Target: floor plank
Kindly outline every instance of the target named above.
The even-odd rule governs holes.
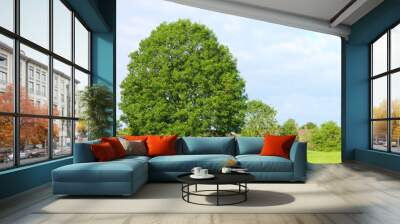
[[[272,224],[296,224],[300,223],[309,224],[317,224],[321,223],[332,224],[338,223],[343,224],[373,224],[377,223],[394,224],[400,223],[400,174],[355,163],[347,163],[345,164],[323,165],[311,165],[309,173],[308,182],[320,185],[337,195],[347,202],[362,205],[362,212],[358,214],[149,214],[39,214],[33,213],[37,208],[57,199],[51,193],[50,186],[43,186],[5,200],[0,201],[0,223],[31,224],[66,224],[70,223],[79,224],[137,224],[219,224],[223,223],[236,224],[261,224],[265,223]]]

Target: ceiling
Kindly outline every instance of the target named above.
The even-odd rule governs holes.
[[[303,29],[345,37],[349,35],[351,31],[351,25],[357,21],[363,16],[384,1],[382,0],[167,0],[186,5],[214,11],[240,16],[264,21]]]

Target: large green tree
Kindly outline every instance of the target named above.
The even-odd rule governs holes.
[[[313,150],[320,151],[340,151],[341,147],[341,130],[339,126],[334,122],[333,121],[329,121],[322,124],[321,124],[320,128],[317,129],[313,129],[311,136],[310,142],[313,146]]]
[[[284,122],[280,128],[280,134],[283,135],[297,135],[298,131],[298,125],[294,119],[291,118]]]
[[[245,83],[237,70],[236,61],[227,47],[218,43],[216,36],[210,29],[203,25],[186,20],[179,20],[171,23],[162,23],[156,29],[152,31],[150,36],[140,42],[138,50],[131,53],[128,68],[128,75],[121,85],[121,100],[120,107],[123,112],[122,119],[128,126],[133,134],[173,134],[198,136],[207,135],[225,135],[231,132],[239,132],[244,120],[244,111],[246,104]]]
[[[266,134],[275,134],[277,130],[278,125],[276,120],[276,116],[277,112],[274,108],[258,100],[251,100],[247,102],[247,106],[245,116],[245,123],[243,129],[242,127],[241,135],[246,136],[262,136]]]

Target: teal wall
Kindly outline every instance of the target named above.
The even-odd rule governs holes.
[[[109,130],[111,135],[115,136],[116,128],[116,116],[115,118],[116,110],[116,98],[115,77],[114,46],[114,33],[92,33],[92,83],[97,83],[102,84],[108,86],[113,93],[114,99],[114,107],[113,126]]]
[[[0,182],[1,186],[0,195],[0,199],[22,192],[41,185],[48,183],[51,179],[51,171],[56,168],[62,166],[67,165],[72,163],[72,157],[62,159],[49,161],[42,163],[32,165],[4,171],[0,172]]]
[[[92,32],[92,39],[91,37],[92,49],[91,53],[92,59],[91,69],[92,71],[92,82],[105,84],[112,90],[115,97],[115,70],[115,59],[116,15],[116,0],[66,0],[79,15]],[[62,166],[72,163],[72,157],[62,159],[49,161],[0,172],[0,199],[16,194],[47,183],[51,181],[51,171],[56,168]],[[113,116],[114,125],[110,128],[110,132],[114,133],[116,122],[115,116]],[[114,109],[115,111],[115,102]]]
[[[400,166],[400,157],[391,154],[382,156],[382,153],[370,150],[369,147],[370,136],[369,109],[370,104],[369,89],[369,43],[393,25],[400,22],[400,0],[386,0],[352,26],[351,34],[348,39],[342,41],[342,60],[343,64],[342,85],[343,90],[342,103],[343,151],[342,156],[344,160],[355,160],[393,170],[398,170]]]

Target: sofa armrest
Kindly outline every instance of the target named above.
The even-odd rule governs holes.
[[[294,169],[294,180],[297,181],[305,181],[306,179],[307,165],[307,143],[303,142],[294,142],[291,148],[290,155],[290,159],[293,163]]]
[[[91,145],[94,144],[100,143],[100,141],[99,140],[95,140],[93,141],[84,142],[80,143],[76,143],[74,144],[73,163],[78,163],[95,162],[96,160],[91,150]]]

